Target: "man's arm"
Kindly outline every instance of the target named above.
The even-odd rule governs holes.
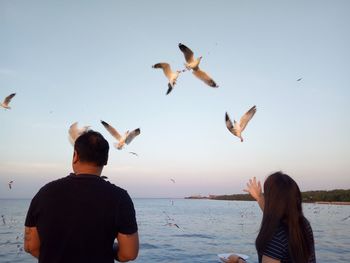
[[[118,233],[117,238],[118,244],[116,250],[116,259],[121,262],[126,262],[131,260],[135,260],[138,254],[139,248],[139,241],[138,232],[137,232],[133,234],[124,234]]]
[[[28,253],[37,258],[39,257],[40,247],[40,241],[37,229],[36,227],[25,227],[24,240],[24,250]]]

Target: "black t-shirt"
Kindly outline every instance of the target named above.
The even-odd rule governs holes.
[[[32,200],[26,217],[25,226],[30,227],[37,227],[40,239],[40,250],[39,263],[110,263],[114,262],[113,245],[115,239],[118,233],[127,234],[132,234],[138,231],[133,203],[127,192],[123,189],[116,186],[96,175],[82,174],[78,175],[70,174],[69,176],[53,181],[42,187]]]

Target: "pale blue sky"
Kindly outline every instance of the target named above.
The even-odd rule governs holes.
[[[0,0],[0,100],[16,91],[11,111],[0,110],[1,129],[0,146],[0,198],[32,197],[43,184],[66,175],[71,171],[72,147],[67,139],[69,126],[75,121],[101,132],[111,144],[115,142],[99,122],[102,118],[121,131],[141,127],[141,135],[121,152],[111,146],[109,164],[105,169],[105,175],[114,183],[128,190],[132,197],[181,197],[193,194],[220,194],[241,193],[247,180],[254,175],[263,180],[272,171],[282,170],[295,178],[302,190],[350,188],[350,103],[350,1],[344,1],[95,1],[34,1]],[[201,67],[213,77],[220,87],[216,90],[208,87],[189,73],[181,75],[173,92],[166,97],[167,82],[161,71],[152,69],[153,64],[163,61],[169,62],[174,68],[183,68],[184,58],[177,46],[179,42],[188,45],[197,56],[203,55]],[[257,106],[257,112],[244,133],[244,144],[226,130],[224,119],[225,110],[236,120],[253,105]],[[14,179],[13,189],[9,190],[6,183]],[[134,151],[140,155],[138,159],[127,152]]]

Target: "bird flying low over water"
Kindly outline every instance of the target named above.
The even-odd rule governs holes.
[[[85,126],[81,128],[78,128],[78,122],[74,122],[70,127],[68,132],[69,134],[69,140],[73,146],[77,138],[85,132],[91,127],[89,126]]]
[[[213,88],[217,88],[218,86],[214,80],[205,72],[200,69],[199,66],[202,56],[198,57],[200,58],[196,58],[195,59],[193,51],[183,44],[179,43],[179,47],[180,49],[183,53],[186,61],[185,65],[188,70],[192,69],[192,73],[198,78],[203,81],[208,85]]]
[[[4,99],[4,100],[0,105],[1,106],[6,109],[11,109],[10,105],[9,107],[9,103],[10,103],[12,98],[17,94],[15,93],[13,93],[11,94]]]
[[[255,105],[247,111],[241,118],[239,122],[236,122],[234,119],[234,124],[232,124],[232,122],[227,112],[226,111],[225,118],[226,126],[231,133],[239,138],[240,138],[241,142],[243,142],[242,133],[246,127],[248,123],[252,118],[256,112],[256,107]]]
[[[128,144],[130,144],[133,139],[138,135],[140,134],[140,128],[138,128],[134,130],[131,132],[129,132],[129,130],[122,136],[118,133],[116,129],[107,123],[101,120],[102,125],[103,125],[112,136],[118,140],[118,141],[119,142],[114,144],[117,149],[120,150],[124,147],[125,143]]]
[[[178,77],[181,72],[184,72],[184,70],[180,71],[180,70],[175,71],[175,72],[173,71],[168,63],[162,62],[163,63],[158,63],[152,66],[152,68],[158,69],[161,68],[168,79],[169,80],[167,93],[165,94],[167,95],[171,92],[175,85]]]
[[[348,216],[344,218],[340,221],[342,221],[349,220],[350,218],[350,216]]]
[[[174,226],[178,228],[181,228],[175,223],[166,223],[165,226]]]
[[[12,180],[8,183],[9,189],[12,189],[13,180],[12,182]]]

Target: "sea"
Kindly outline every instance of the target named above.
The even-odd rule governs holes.
[[[159,262],[166,263],[173,262],[216,263],[220,261],[217,255],[223,253],[237,253],[244,254],[249,256],[248,262],[258,262],[254,242],[257,235],[262,217],[262,213],[256,202],[179,199],[133,199],[136,210],[140,240],[140,250],[138,258],[133,262],[152,263]],[[350,205],[334,205],[305,203],[303,207],[304,213],[311,223],[314,233],[317,262],[350,262]],[[29,206],[30,200],[0,200],[0,263],[11,262],[32,263],[38,261],[23,250],[23,235],[25,216]]]

